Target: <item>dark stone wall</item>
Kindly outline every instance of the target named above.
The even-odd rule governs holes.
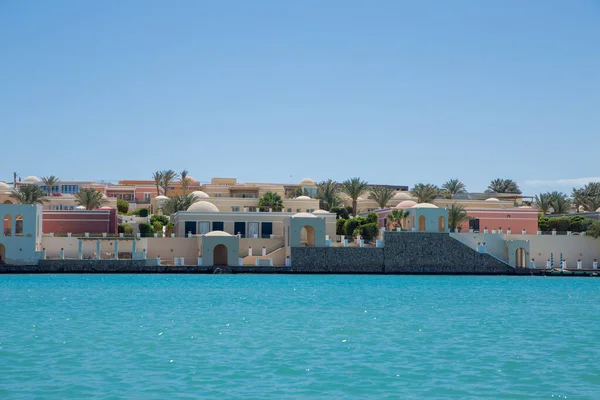
[[[152,266],[146,265],[145,260],[81,260],[69,259],[67,260],[40,260],[38,265],[28,266],[18,266],[0,265],[0,273],[193,273],[212,272],[212,267],[192,266]]]
[[[407,273],[434,274],[438,273],[465,274],[514,274],[514,269],[508,265],[488,254],[480,253],[454,239],[447,233],[403,232],[386,232],[384,236],[385,250],[385,273]]]
[[[384,248],[332,247],[328,248],[298,247],[291,249],[292,267],[289,271],[299,273],[373,273],[396,274],[514,274],[514,269],[506,264],[487,254],[481,254],[452,238],[446,233],[396,232],[384,232]]]
[[[384,248],[378,248],[336,247],[292,247],[291,254],[292,265],[289,272],[298,273],[346,273],[350,274],[371,273],[384,273]]]

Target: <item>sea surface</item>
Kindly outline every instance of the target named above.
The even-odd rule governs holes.
[[[152,399],[199,398],[290,399],[303,398],[346,399],[354,398],[445,399],[600,399],[600,280],[596,278],[520,277],[282,275],[4,275],[0,277],[0,399],[107,399],[111,398]]]

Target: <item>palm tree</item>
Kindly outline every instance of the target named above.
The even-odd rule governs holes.
[[[31,184],[24,184],[26,185],[21,185],[19,189],[15,189],[11,192],[10,197],[16,200],[21,204],[29,204],[33,205],[42,204],[47,201],[45,198],[46,194],[40,186]]]
[[[585,209],[585,204],[586,198],[585,193],[583,189],[579,189],[573,188],[572,193],[572,202],[575,208],[575,212],[579,212],[580,207],[584,207]]]
[[[357,216],[357,199],[368,191],[369,187],[367,182],[362,180],[358,177],[354,177],[342,182],[341,191],[347,195],[352,199],[352,203],[353,215]]]
[[[102,193],[94,189],[83,188],[74,196],[76,203],[86,208],[86,210],[93,210],[102,206],[107,203],[107,200]]]
[[[178,178],[178,174],[174,171],[170,169],[171,170],[166,170],[162,171],[162,184],[163,192],[165,196],[168,196],[168,189],[171,184]]]
[[[592,212],[600,208],[600,182],[591,182],[582,188],[584,199],[584,206],[586,210]]]
[[[546,215],[548,213],[549,209],[551,206],[551,201],[550,194],[548,193],[539,193],[541,194],[535,196],[535,204],[542,214]]]
[[[334,207],[338,207],[342,204],[342,200],[340,196],[340,185],[336,182],[330,179],[326,180],[328,181],[323,181],[317,184],[317,193],[316,198],[319,199],[319,207],[324,210],[329,211]]]
[[[388,225],[390,229],[391,229],[395,228],[399,226],[402,227],[402,224],[405,219],[408,218],[408,214],[409,214],[407,210],[398,209],[394,209],[391,213],[387,215],[387,218],[389,223]]]
[[[189,184],[191,183],[191,179],[188,176],[189,172],[185,169],[184,170],[180,172],[180,183],[182,187],[184,194],[186,194],[189,188]]]
[[[369,195],[369,199],[374,200],[378,205],[380,209],[385,208],[387,204],[392,198],[394,194],[394,189],[390,187],[386,186],[372,186]]]
[[[448,220],[449,230],[453,231],[462,225],[462,223],[470,219],[464,207],[464,206],[452,204],[448,211]]]
[[[463,194],[467,193],[465,184],[458,179],[451,179],[442,185],[442,190],[447,198],[451,199],[454,194]]]
[[[46,184],[48,196],[52,196],[52,192],[53,186],[57,184],[59,180],[59,178],[53,175],[46,177],[42,177],[42,181]]]
[[[570,206],[570,201],[567,196],[567,195],[561,192],[555,191],[549,194],[551,207],[554,209],[554,214],[564,214],[569,212]]]
[[[520,194],[522,193],[518,186],[516,182],[510,179],[504,179],[498,178],[491,181],[485,193],[511,193]]]
[[[437,186],[432,184],[427,184],[419,183],[415,185],[411,191],[412,195],[417,198],[417,203],[429,203],[431,202],[440,195],[440,190]]]
[[[258,202],[258,205],[262,211],[268,211],[269,208],[273,209],[273,211],[281,211],[283,208],[283,201],[280,195],[274,192],[265,192]]]
[[[171,197],[163,203],[161,211],[165,215],[171,215],[181,211],[185,211],[193,204],[199,201],[199,198],[191,194],[183,194],[181,195],[176,195]]]
[[[156,171],[152,176],[156,187],[157,195],[158,197],[160,194],[160,188],[162,184],[163,180],[163,172],[161,171]]]

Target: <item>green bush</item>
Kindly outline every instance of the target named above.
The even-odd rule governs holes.
[[[365,239],[365,240],[370,241],[374,240],[379,234],[379,225],[376,223],[368,223],[360,227],[362,232],[361,236]]]
[[[142,237],[149,237],[153,235],[154,231],[152,225],[148,224],[150,223],[140,223],[138,226],[139,231]]]
[[[167,216],[163,215],[154,215],[150,217],[150,222],[153,226],[155,222],[161,222],[159,223],[163,226],[165,226],[169,223],[169,219]]]
[[[349,206],[345,207],[346,211],[348,215],[348,216],[353,214],[353,210],[352,206]]]
[[[154,233],[157,233],[162,234],[163,229],[163,225],[162,223],[158,221],[154,221],[151,225]]]
[[[335,213],[336,214],[336,218],[339,219],[347,220],[349,216],[347,209],[343,207],[332,207],[330,211],[331,213]]]
[[[133,215],[135,215],[141,217],[147,217],[148,215],[148,209],[146,208],[140,208],[133,211]]]
[[[166,233],[167,235],[171,235],[171,234],[175,233],[174,224],[173,222],[168,222],[166,226]]]
[[[366,218],[367,219],[367,223],[378,223],[379,217],[377,213],[373,212],[370,212]]]
[[[133,234],[133,227],[129,224],[123,223],[118,225],[118,233],[131,234]]]
[[[129,206],[130,206],[129,202],[126,201],[121,199],[118,199],[117,202],[117,208],[118,212],[122,214],[126,214],[129,210]]]
[[[593,221],[589,227],[588,226],[587,234],[593,237],[593,238],[597,238],[600,237],[600,221]]]
[[[345,226],[346,219],[341,218],[336,220],[336,234],[339,235],[345,235],[345,230],[344,226]]]
[[[549,225],[549,218],[544,215],[540,213],[539,215],[538,213],[538,230],[543,231],[548,231],[550,230]]]
[[[575,217],[571,217],[570,222],[569,230],[573,232],[582,232],[587,231],[589,227],[593,222],[594,221],[589,218],[588,218],[581,216],[573,216]]]
[[[347,220],[344,225],[344,229],[345,235],[349,236],[353,236],[355,231],[358,227],[367,223],[367,219],[364,217],[356,217]]]

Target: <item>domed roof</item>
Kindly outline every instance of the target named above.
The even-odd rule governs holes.
[[[3,191],[10,190],[10,186],[7,184],[3,182],[0,182],[0,191]]]
[[[35,176],[27,176],[23,181],[27,183],[41,182],[41,179]]]
[[[402,201],[398,204],[397,204],[395,208],[400,208],[404,209],[405,208],[409,208],[414,206],[418,204],[415,201],[411,200],[405,200],[403,201]]]
[[[312,199],[308,196],[303,196],[305,195],[297,197],[296,196],[296,200],[310,200]]]
[[[192,182],[196,182],[196,179],[190,176],[187,176],[187,179]]]
[[[224,231],[215,230],[217,231],[212,231],[205,234],[204,236],[219,237],[219,236],[223,237],[227,237],[234,236]]]
[[[298,213],[293,215],[292,218],[316,218],[313,214],[304,212],[302,213]]]
[[[318,209],[314,211],[313,210],[313,214],[324,214],[329,213],[329,212],[325,210]]]
[[[597,211],[595,212],[600,212],[600,208],[599,208],[595,210]]]
[[[158,195],[160,196],[157,196],[153,199],[158,200],[168,200],[168,197],[163,195]]]
[[[111,210],[112,208],[108,206],[103,206],[98,209],[102,210]]]
[[[410,207],[413,208],[439,208],[435,205],[430,203],[420,203]]]
[[[492,198],[494,197],[490,198],[489,198],[484,201],[491,202],[499,202],[500,200],[496,198]]]
[[[364,201],[365,199],[364,198],[359,196],[358,198],[357,196],[357,201]]]
[[[529,209],[533,208],[531,206],[523,205],[524,206],[520,206],[519,208],[524,209]]]
[[[85,210],[86,208],[85,206],[81,205],[74,208],[77,210]]]
[[[209,195],[206,193],[202,191],[195,191],[191,193],[191,195],[197,198],[209,198]]]
[[[198,201],[190,206],[187,210],[187,211],[196,212],[219,212],[218,208],[213,204],[209,202],[205,201]]]
[[[303,178],[300,182],[299,184],[302,185],[315,185],[315,181],[313,179],[309,178]]]
[[[400,200],[410,200],[412,199],[411,195],[407,192],[397,192],[393,197],[393,199]]]

